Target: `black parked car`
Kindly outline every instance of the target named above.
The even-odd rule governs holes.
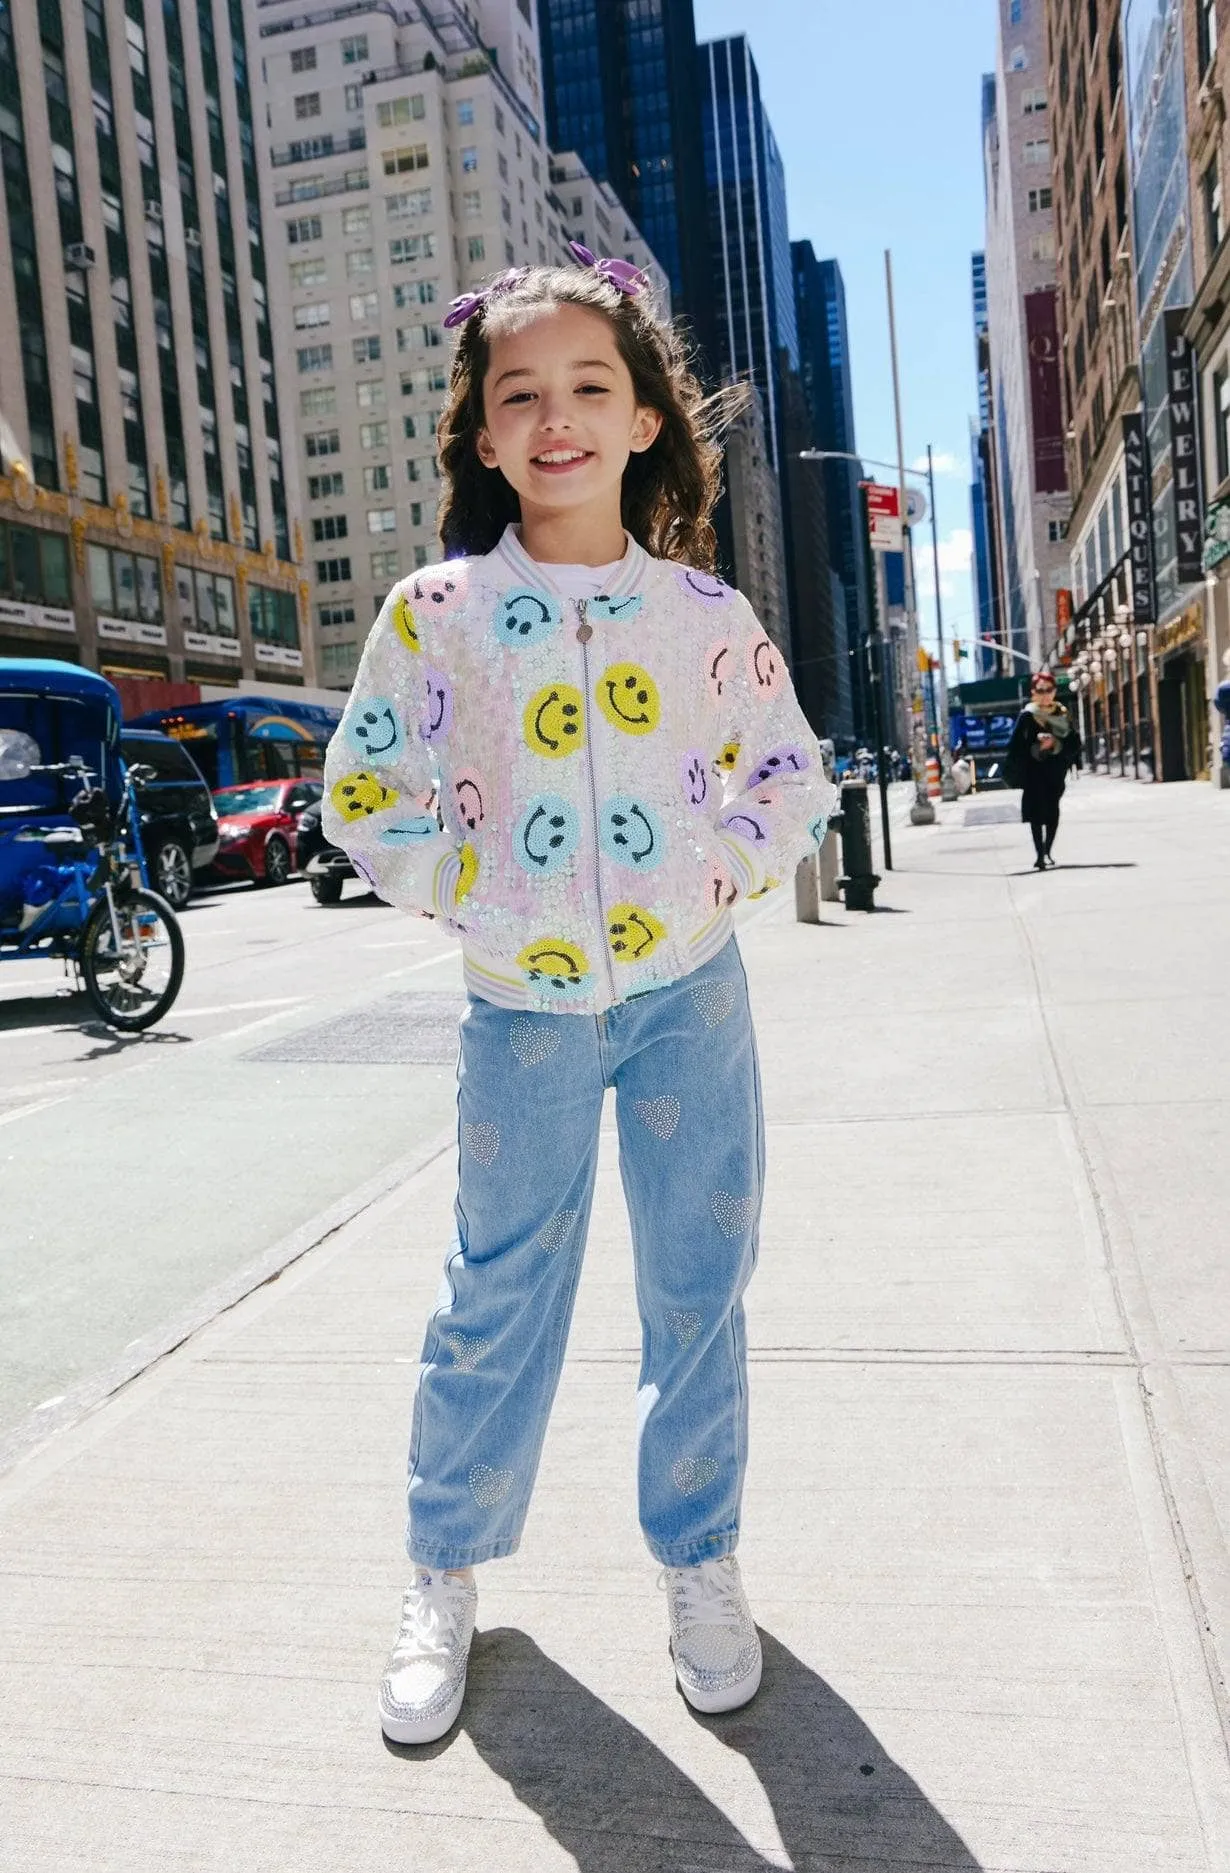
[[[195,873],[210,865],[219,845],[218,819],[208,784],[182,744],[158,732],[128,728],[122,732],[121,754],[128,767],[138,764],[155,770],[156,778],[140,783],[135,791],[151,886],[177,910],[184,908],[191,895]]]
[[[341,899],[344,880],[357,876],[345,852],[325,841],[322,828],[322,802],[318,800],[309,805],[298,817],[296,835],[296,853],[300,870],[307,878],[314,898],[318,904],[335,904]]]

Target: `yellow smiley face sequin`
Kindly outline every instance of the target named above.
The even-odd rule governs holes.
[[[595,694],[602,713],[615,729],[634,735],[646,735],[658,726],[661,713],[659,694],[654,680],[643,667],[630,663],[618,663],[608,666],[597,683]]]
[[[516,958],[517,966],[523,970],[529,981],[545,994],[566,999],[584,993],[589,974],[589,964],[585,952],[570,939],[547,936],[536,940],[525,946]]]
[[[638,962],[648,957],[666,936],[666,929],[662,922],[645,908],[631,903],[613,906],[608,919],[608,934],[611,950],[615,960],[623,962]]]
[[[580,691],[573,686],[560,683],[544,687],[533,695],[526,707],[523,719],[525,741],[533,751],[549,758],[562,758],[579,749],[585,741],[583,699]]]
[[[330,797],[335,808],[345,820],[354,821],[384,810],[398,802],[399,796],[397,790],[386,785],[372,772],[360,770],[342,777],[332,788]]]
[[[717,765],[725,771],[732,771],[737,763],[741,749],[741,743],[732,741],[725,744],[717,758]]]
[[[477,853],[468,840],[462,846],[459,854],[461,867],[455,894],[455,903],[459,905],[469,893],[478,876],[479,864]]]
[[[393,611],[393,626],[400,640],[412,653],[419,654],[421,647],[414,612],[406,597],[402,595],[396,600]]]

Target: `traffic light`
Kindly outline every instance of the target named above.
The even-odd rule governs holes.
[[[958,661],[962,660],[965,655],[960,639],[953,638],[953,650],[954,658]]]

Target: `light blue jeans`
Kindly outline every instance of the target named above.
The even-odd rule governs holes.
[[[456,1245],[446,1264],[441,1302],[429,1322],[415,1403],[410,1453],[408,1553],[418,1563],[457,1568],[516,1552],[564,1356],[593,1197],[604,1088],[615,1088],[621,1172],[631,1222],[642,1333],[638,1474],[640,1520],[651,1553],[664,1565],[691,1566],[735,1549],[747,1448],[746,1340],[742,1296],[756,1259],[763,1176],[763,1133],[758,1066],[742,962],[734,938],[716,957],[681,980],[618,1004],[601,1015],[516,1013],[473,998],[462,1021],[459,1078],[460,1165]]]

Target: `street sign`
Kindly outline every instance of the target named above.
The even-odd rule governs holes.
[[[911,528],[919,526],[926,518],[929,511],[926,496],[921,489],[910,487],[906,494],[906,524]]]
[[[873,551],[886,552],[902,552],[904,543],[898,488],[869,482],[866,487],[870,540]]]

